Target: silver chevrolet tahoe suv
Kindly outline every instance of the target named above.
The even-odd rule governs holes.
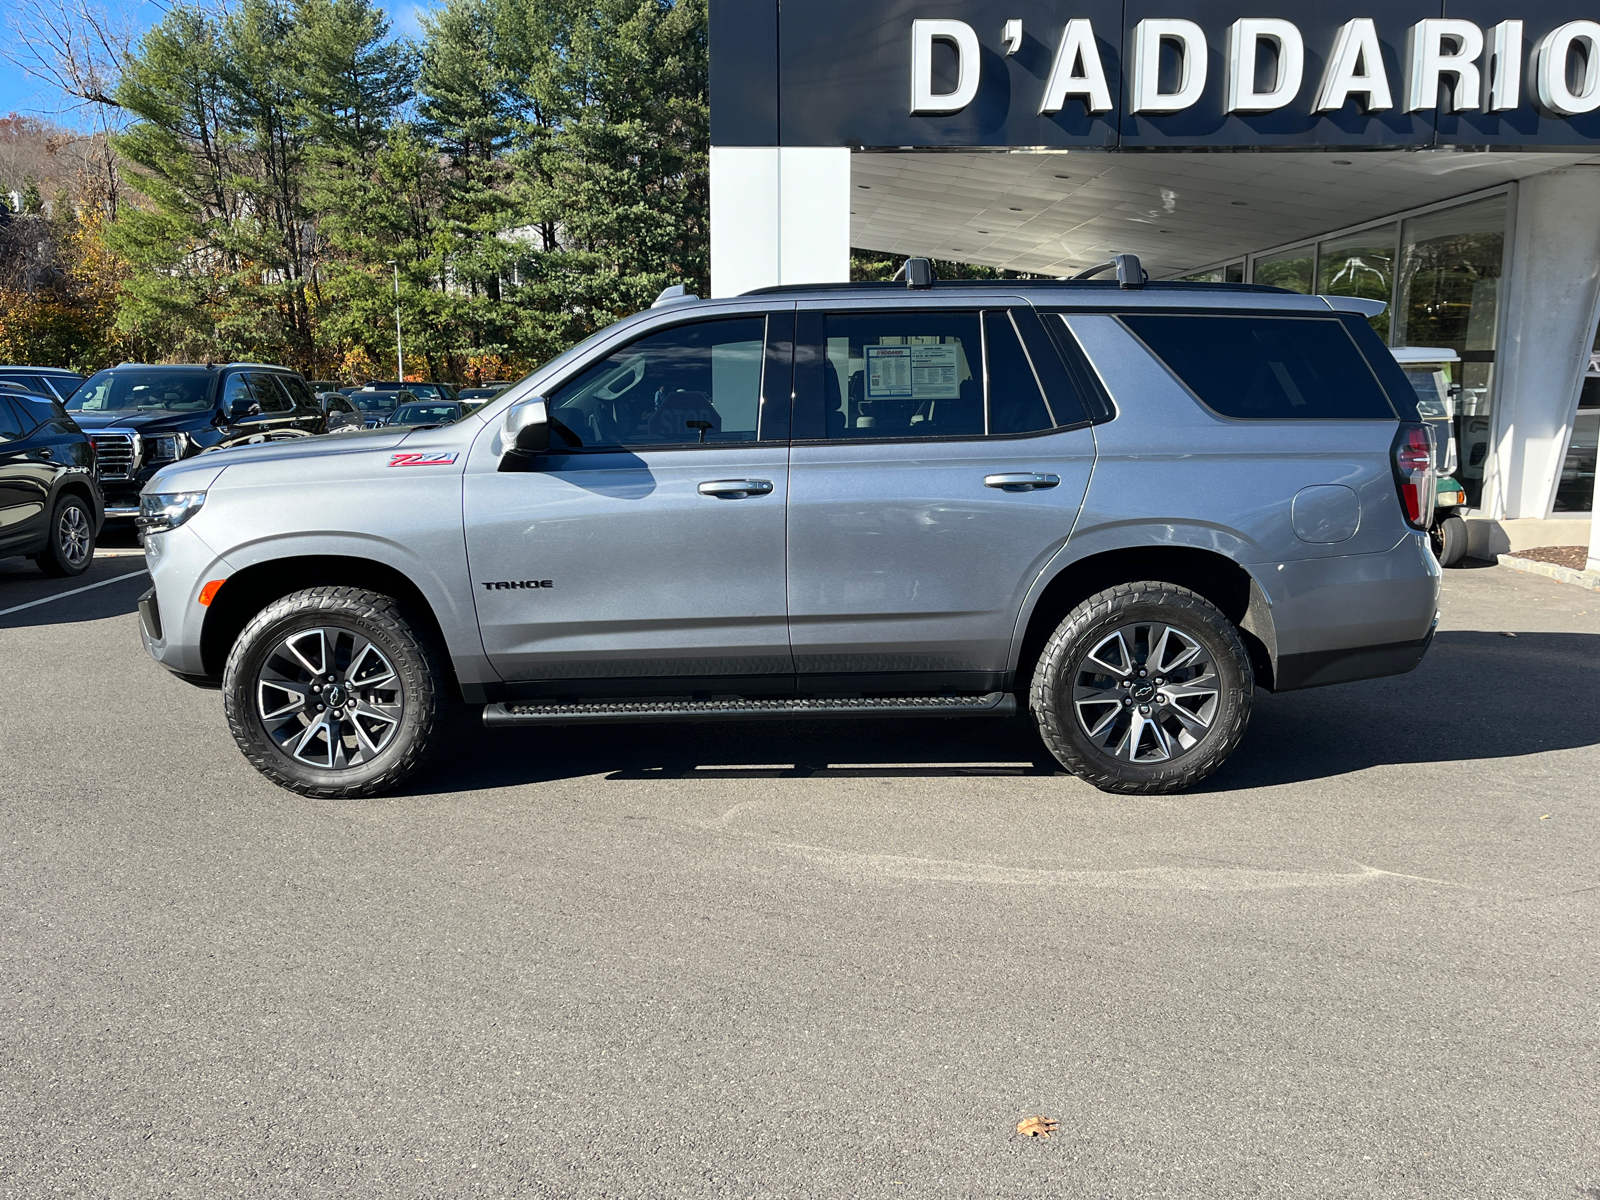
[[[1439,574],[1426,531],[1433,491],[1431,441],[1405,377],[1369,324],[1380,304],[1252,286],[1150,283],[1126,260],[1116,280],[935,282],[773,288],[721,301],[674,296],[591,337],[454,424],[342,434],[217,452],[167,467],[145,487],[140,520],[154,586],[139,605],[147,652],[179,676],[222,687],[229,726],[249,761],[278,784],[315,797],[364,796],[395,788],[440,740],[446,704],[479,704],[490,727],[609,722],[1031,714],[1049,751],[1069,770],[1104,790],[1150,794],[1189,787],[1221,765],[1244,736],[1255,687],[1281,691],[1406,672],[1422,659],[1434,631]]]

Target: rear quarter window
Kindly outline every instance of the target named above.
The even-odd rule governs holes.
[[[1222,416],[1239,419],[1395,419],[1396,413],[1367,360],[1337,316],[1323,317],[1134,313],[1119,318],[1208,407]]]

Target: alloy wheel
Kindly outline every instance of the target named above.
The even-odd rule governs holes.
[[[404,709],[404,691],[394,665],[369,639],[353,631],[335,627],[319,627],[292,632],[277,642],[257,673],[256,696],[259,717],[277,749],[294,760],[322,770],[337,770],[369,763],[389,745],[400,727]]]
[[[61,555],[70,567],[75,569],[82,566],[89,555],[92,538],[91,526],[87,515],[82,507],[75,503],[70,503],[62,509],[59,517],[57,535]]]
[[[1138,622],[1120,626],[1099,640],[1077,665],[1073,675],[1072,708],[1082,729],[1097,749],[1115,759],[1142,764],[1165,763],[1189,753],[1204,739],[1216,719],[1220,697],[1220,681],[1213,657],[1196,638],[1169,624]]]

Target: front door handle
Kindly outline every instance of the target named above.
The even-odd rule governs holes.
[[[747,479],[717,480],[703,482],[698,485],[699,494],[726,499],[740,499],[755,495],[770,494],[774,489],[773,482],[766,480]]]
[[[1037,473],[1008,473],[987,475],[983,480],[986,487],[1001,489],[1010,492],[1027,492],[1038,489],[1051,488],[1059,485],[1060,479],[1058,475]]]

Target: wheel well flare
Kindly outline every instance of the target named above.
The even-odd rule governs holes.
[[[1016,686],[1027,688],[1042,649],[1063,619],[1084,599],[1119,584],[1145,581],[1168,582],[1191,590],[1214,604],[1241,632],[1259,683],[1271,689],[1276,651],[1270,613],[1264,595],[1244,568],[1226,556],[1211,551],[1180,547],[1136,547],[1093,555],[1068,565],[1049,582],[1030,615],[1019,655]]]

